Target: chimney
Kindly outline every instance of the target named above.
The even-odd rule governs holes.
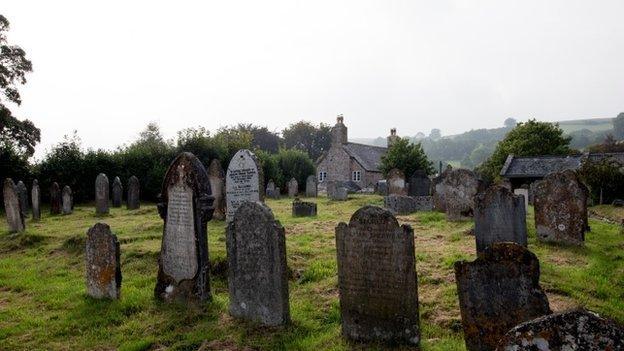
[[[336,125],[332,129],[331,133],[332,137],[332,144],[338,145],[342,144],[346,144],[348,141],[347,127],[344,124],[344,119],[342,114],[339,114],[336,119],[337,121]]]
[[[397,136],[396,129],[397,128],[391,128],[390,130],[390,134],[387,138],[387,147],[389,148],[400,138]]]

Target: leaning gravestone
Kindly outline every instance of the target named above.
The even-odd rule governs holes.
[[[400,227],[396,219],[389,211],[373,206],[365,206],[354,213],[350,220],[349,224],[341,223],[336,227],[336,238],[339,294],[343,336],[356,341],[378,341],[392,343],[419,344],[420,336],[417,285],[417,278],[415,269],[414,236],[412,228],[406,225]]]
[[[29,211],[28,191],[23,181],[20,180],[16,185],[20,204],[20,208],[25,217],[27,215]]]
[[[159,214],[164,221],[164,225],[157,282],[155,289],[155,298],[167,301],[203,301],[211,298],[209,279],[209,262],[207,242],[207,222],[212,218],[213,202],[208,175],[202,163],[191,153],[185,152],[177,156],[168,169],[163,182],[160,201],[158,205]]]
[[[447,171],[442,180],[436,186],[436,195],[443,198],[442,203],[444,204],[445,210],[448,220],[454,221],[463,220],[473,216],[474,210],[474,197],[481,189],[482,184],[474,172],[464,169],[452,169]]]
[[[306,197],[317,197],[318,195],[318,188],[316,178],[314,175],[311,175],[307,177],[306,182]]]
[[[214,158],[210,163],[208,170],[208,173],[212,195],[214,198],[214,208],[213,219],[220,220],[225,220],[226,208],[225,190],[225,186],[224,171],[219,160]]]
[[[120,246],[116,236],[112,234],[109,226],[104,223],[97,223],[88,230],[87,234],[85,254],[87,294],[94,298],[100,299],[104,298],[111,299],[118,299],[120,295],[120,291],[122,278],[120,264]]]
[[[229,223],[232,220],[236,211],[241,204],[246,201],[255,202],[262,201],[262,179],[263,179],[256,156],[250,150],[242,149],[235,154],[228,166],[226,177],[226,218]]]
[[[256,202],[244,202],[238,209],[233,219],[227,226],[226,239],[228,263],[228,283],[230,299],[229,311],[232,316],[271,326],[283,325],[290,321],[287,267],[286,262],[285,231],[279,222],[275,220],[272,212],[266,205]]]
[[[584,234],[588,226],[587,209],[588,190],[578,177],[573,171],[569,170],[559,173],[550,174],[536,184],[534,191],[534,202],[535,222],[537,237],[540,241],[558,242],[570,244],[582,245],[584,241]]]
[[[317,215],[317,207],[316,203],[310,202],[306,202],[302,201],[298,198],[295,198],[292,204],[292,217],[309,217]]]
[[[521,324],[510,330],[501,340],[497,349],[498,351],[521,350],[581,350],[585,351],[624,350],[624,331],[623,327],[590,311],[580,310],[573,310],[541,317]]]
[[[522,188],[518,188],[514,190],[514,194],[517,195],[523,196],[524,197],[525,209],[528,210],[529,206],[529,193],[528,189]]]
[[[510,329],[520,323],[551,313],[547,297],[539,285],[539,262],[536,256],[524,247],[514,243],[494,243],[480,253],[475,261],[471,262],[461,261],[455,263],[455,274],[458,292],[460,309],[466,346],[469,351],[484,350],[494,350],[502,336]]]
[[[31,191],[32,213],[32,219],[36,221],[40,220],[41,216],[40,208],[41,204],[41,197],[40,188],[38,182],[38,180],[34,179]]]
[[[288,183],[288,196],[292,198],[297,196],[298,194],[298,183],[296,179],[295,178],[291,178],[291,179]]]
[[[138,178],[135,176],[131,176],[128,181],[127,205],[127,210],[134,210],[140,208],[140,186]]]
[[[60,188],[57,182],[53,182],[50,188],[50,201],[51,205],[50,208],[50,212],[52,215],[56,215],[61,214],[62,205],[61,192]]]
[[[3,193],[4,205],[9,231],[10,232],[20,232],[24,231],[25,227],[24,214],[20,207],[19,193],[17,187],[11,178],[5,178],[3,186]]]
[[[526,211],[524,205],[524,199],[520,196],[514,195],[508,188],[498,185],[493,185],[485,191],[478,194],[475,198],[475,229],[476,247],[478,253],[484,251],[486,247],[495,242],[514,242],[523,246],[527,247]]]
[[[409,184],[408,188],[408,196],[427,196],[431,195],[431,180],[425,171],[421,170],[416,170],[410,178],[408,184]]]
[[[62,213],[66,215],[67,214],[71,214],[73,209],[73,198],[71,188],[67,185],[63,187],[62,194]]]
[[[107,177],[104,173],[100,173],[96,178],[95,187],[95,196],[96,214],[101,215],[109,213],[109,181]]]
[[[121,207],[122,203],[123,186],[119,177],[117,175],[114,179],[112,187],[112,207]]]
[[[388,190],[388,195],[407,195],[407,186],[405,180],[405,176],[402,171],[396,169],[392,169],[388,174],[387,178]]]

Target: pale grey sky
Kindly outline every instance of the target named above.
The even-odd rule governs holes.
[[[385,0],[315,1],[53,1],[3,0],[0,12],[11,21],[10,41],[24,47],[35,68],[23,90],[23,106],[14,110],[17,117],[28,117],[42,129],[42,142],[38,149],[38,155],[76,128],[86,147],[111,148],[134,139],[150,120],[159,123],[166,137],[174,137],[177,130],[200,125],[211,129],[246,121],[278,130],[300,119],[334,124],[336,114],[344,114],[351,138],[385,136],[393,125],[400,135],[412,135],[439,127],[445,135],[476,128],[501,126],[505,118],[555,120],[613,116],[624,110],[624,0],[605,1],[541,0],[503,1],[391,1]]]

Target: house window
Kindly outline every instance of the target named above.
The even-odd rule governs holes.
[[[357,182],[361,181],[361,171],[353,171],[352,174],[352,180]]]
[[[319,182],[320,182],[324,181],[327,177],[327,172],[323,171],[320,171],[318,176]]]

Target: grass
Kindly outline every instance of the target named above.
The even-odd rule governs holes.
[[[27,222],[27,232],[17,235],[8,233],[5,218],[0,218],[0,344],[2,349],[55,350],[93,349],[146,350],[168,349],[181,350],[250,350],[254,349],[315,350],[384,349],[381,345],[359,345],[348,343],[341,337],[336,268],[334,228],[341,221],[347,221],[358,208],[367,204],[381,205],[383,198],[376,196],[352,196],[348,202],[333,202],[318,197],[319,216],[315,218],[293,218],[290,214],[290,200],[269,200],[268,204],[286,229],[288,265],[291,271],[290,290],[291,325],[280,328],[267,328],[235,320],[228,315],[227,279],[222,268],[226,259],[224,221],[209,222],[209,248],[213,271],[211,277],[214,301],[198,306],[167,305],[157,302],[153,297],[162,228],[155,206],[148,204],[136,211],[113,209],[108,217],[96,217],[92,206],[77,206],[72,215],[51,217],[47,215],[39,223]],[[617,225],[591,219],[592,232],[587,234],[586,245],[581,248],[545,244],[536,242],[531,211],[529,217],[529,247],[540,259],[542,272],[541,281],[554,310],[583,306],[624,323],[624,238]],[[399,217],[399,222],[412,225],[415,233],[423,350],[464,350],[453,268],[455,260],[475,258],[474,237],[464,234],[473,224],[469,222],[449,223],[442,214],[430,212]],[[83,247],[87,229],[98,221],[107,222],[121,241],[123,282],[121,299],[117,301],[97,301],[85,295]]]

